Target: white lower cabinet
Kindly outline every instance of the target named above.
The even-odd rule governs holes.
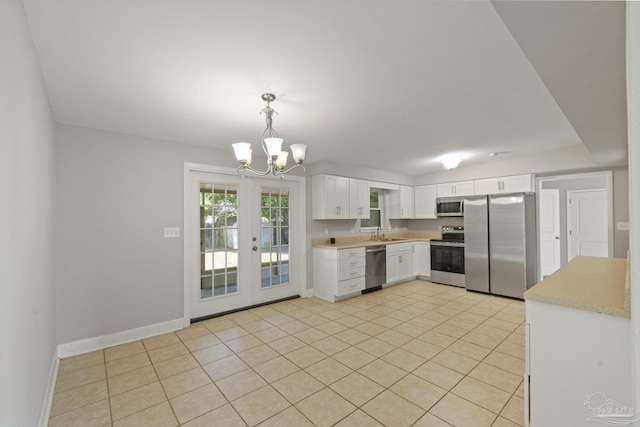
[[[525,425],[532,427],[567,426],[629,425],[622,416],[628,414],[627,408],[633,408],[632,391],[632,361],[631,321],[627,318],[526,300],[526,357],[524,391],[525,395]],[[605,416],[608,411],[619,411],[617,415]]]
[[[430,277],[431,265],[430,243],[428,242],[417,241],[412,243],[413,255],[412,260],[413,276],[421,276]]]
[[[315,296],[333,302],[348,296],[359,295],[361,291],[365,289],[365,247],[349,249],[313,248],[314,290]]]
[[[412,278],[413,277],[412,264],[412,243],[406,243],[387,244],[386,248],[386,267],[387,273],[386,282],[391,283]]]

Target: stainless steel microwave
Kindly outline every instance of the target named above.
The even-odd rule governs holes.
[[[457,197],[450,197],[446,198],[436,198],[436,215],[440,217],[460,217],[464,216],[464,202],[463,198]]]

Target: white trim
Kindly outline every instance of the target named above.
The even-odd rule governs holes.
[[[63,358],[77,355],[93,351],[150,337],[152,336],[183,329],[183,318],[168,321],[138,328],[76,341],[58,345],[57,354],[58,358]]]
[[[309,298],[315,296],[314,289],[315,288],[309,288],[311,289],[306,288],[299,291],[302,298]]]
[[[41,410],[40,418],[38,423],[38,427],[48,427],[49,420],[56,383],[57,376],[59,364],[59,358],[56,353],[54,353],[48,382]]]

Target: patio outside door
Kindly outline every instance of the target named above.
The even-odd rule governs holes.
[[[302,228],[298,195],[305,181],[256,178],[243,179],[236,175],[196,171],[189,171],[187,179],[189,183],[185,189],[185,278],[188,289],[189,306],[184,308],[190,319],[195,319],[284,298],[299,295],[303,268],[299,273],[297,266],[304,263],[303,257],[294,255]]]

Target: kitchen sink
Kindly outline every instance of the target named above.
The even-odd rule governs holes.
[[[371,241],[388,242],[400,241],[404,241],[409,240],[406,238],[380,238],[376,239],[371,239]]]

